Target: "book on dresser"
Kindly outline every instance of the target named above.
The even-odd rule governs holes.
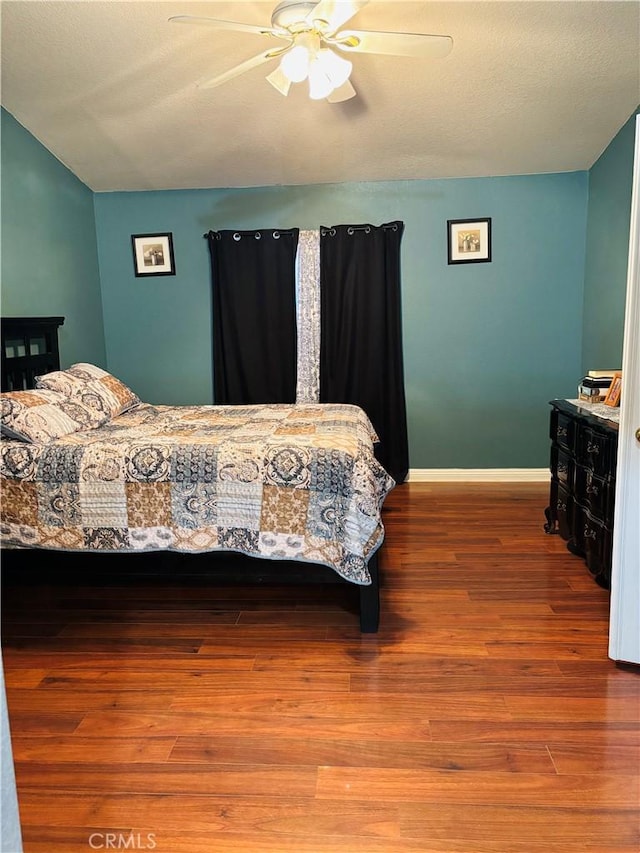
[[[615,369],[593,370],[587,371],[587,377],[592,378],[605,378],[611,380],[616,372],[620,372],[620,368]]]
[[[584,377],[578,386],[577,391],[578,399],[582,401],[593,403],[599,403],[604,402],[607,393],[610,386],[610,381],[606,379],[597,379]]]
[[[581,381],[577,389],[578,399],[585,402],[596,403],[603,403],[605,400],[613,379],[613,376],[594,377],[586,375]]]
[[[598,389],[608,389],[613,379],[613,376],[609,377],[595,378],[587,376],[581,380],[581,385],[587,388]]]
[[[584,392],[579,388],[578,395],[578,399],[582,402],[593,404],[604,403],[606,399],[605,393],[590,393]]]

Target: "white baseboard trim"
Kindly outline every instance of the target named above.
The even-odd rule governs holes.
[[[550,472],[549,468],[537,469],[529,469],[512,468],[508,469],[410,469],[407,479],[408,482],[550,482]]]

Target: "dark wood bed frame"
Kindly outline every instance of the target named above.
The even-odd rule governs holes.
[[[189,582],[198,579],[224,584],[340,584],[358,588],[360,629],[362,633],[377,633],[379,624],[379,574],[378,551],[369,559],[368,568],[373,582],[369,586],[356,585],[339,576],[332,568],[320,564],[255,558],[232,552],[218,551],[192,555],[169,551],[147,552],[140,554],[106,554],[82,552],[55,552],[38,549],[7,549],[2,549],[2,570],[4,579],[31,577],[51,581],[52,575],[47,567],[54,552],[58,567],[64,561],[66,578],[80,582],[132,581],[151,576],[176,582],[176,578]],[[1,322],[2,391],[33,389],[35,376],[59,369],[58,329],[64,322],[64,317],[2,317]],[[89,556],[93,562],[88,572],[84,561]],[[61,568],[56,568],[55,577],[59,577]]]

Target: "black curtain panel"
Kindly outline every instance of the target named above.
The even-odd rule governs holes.
[[[402,483],[408,474],[408,450],[402,340],[400,260],[400,249],[404,223],[397,221],[378,226],[366,225],[344,225],[320,228],[321,321],[320,366],[320,402],[347,402],[361,406],[368,415],[380,439],[376,452],[377,458],[397,483]]]
[[[285,231],[267,230],[245,231],[210,231],[207,235],[212,263],[214,402],[233,405],[295,402],[297,345],[295,295],[295,262],[299,229],[290,229]]]

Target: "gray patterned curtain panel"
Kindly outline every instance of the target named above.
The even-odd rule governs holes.
[[[301,230],[299,235],[296,278],[297,331],[298,335],[297,370],[297,383],[296,402],[301,403],[315,403],[319,402],[320,322],[320,230]]]

